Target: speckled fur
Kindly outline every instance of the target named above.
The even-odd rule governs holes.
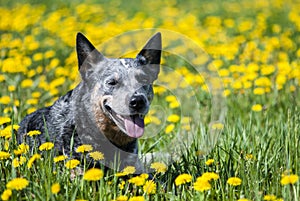
[[[79,159],[81,155],[76,152],[76,148],[80,145],[90,142],[96,150],[102,151],[106,159],[114,159],[116,154],[124,160],[119,168],[137,163],[137,139],[129,136],[123,132],[110,116],[103,109],[103,102],[107,104],[113,109],[123,114],[134,113],[128,107],[128,97],[131,97],[133,93],[139,93],[147,97],[147,103],[144,108],[140,109],[139,113],[146,114],[153,95],[152,87],[152,83],[158,77],[161,49],[161,37],[159,33],[152,37],[136,58],[123,60],[106,58],[99,52],[94,47],[80,32],[77,36],[77,50],[79,69],[82,80],[76,87],[65,95],[59,98],[52,106],[40,109],[25,117],[21,122],[17,137],[19,143],[25,142],[31,146],[35,145],[38,146],[43,143],[49,141],[54,142],[56,151],[60,154],[72,155],[74,157]],[[121,87],[107,85],[108,79],[118,79],[118,82],[122,82]],[[26,135],[29,131],[38,130],[42,132],[42,134],[33,138]],[[73,148],[71,141],[73,140]]]

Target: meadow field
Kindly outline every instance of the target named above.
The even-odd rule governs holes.
[[[277,201],[300,201],[300,0],[266,0],[262,1],[240,0],[209,0],[193,1],[173,0],[123,1],[119,0],[55,1],[13,1],[0,1],[0,189],[1,200],[111,200],[121,201],[168,200]],[[148,172],[136,176],[133,166],[120,170],[88,169],[85,160],[80,161],[63,155],[57,155],[51,141],[34,148],[16,142],[16,132],[21,121],[26,115],[40,108],[52,105],[55,100],[80,83],[75,45],[76,32],[82,32],[106,57],[132,57],[140,50],[151,35],[158,31],[162,33],[163,49],[160,75],[154,86],[155,97],[145,121],[146,125],[145,135],[139,141],[141,155],[148,153],[161,153],[174,156],[172,161],[157,157],[149,166],[153,179],[148,179]],[[105,159],[100,150],[94,150],[93,145],[87,144],[74,150],[100,161]],[[40,133],[32,130],[27,136],[34,138]]]

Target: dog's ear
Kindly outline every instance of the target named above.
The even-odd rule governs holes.
[[[76,48],[78,60],[79,70],[81,70],[81,67],[86,59],[89,59],[89,61],[94,63],[102,60],[104,57],[92,44],[83,34],[79,32],[76,37]]]
[[[138,68],[136,71],[136,79],[138,80],[145,85],[150,85],[157,79],[160,69],[161,52],[162,48],[161,39],[161,35],[159,32],[152,36],[149,40],[144,47],[137,56],[136,59],[139,65],[138,64]]]
[[[149,40],[137,56],[137,59],[142,61],[139,62],[142,64],[160,64],[161,56],[162,45],[161,42],[161,34],[162,33],[158,32],[149,39]]]

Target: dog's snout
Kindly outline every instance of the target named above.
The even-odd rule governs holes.
[[[129,105],[130,108],[135,110],[138,111],[145,108],[147,104],[147,100],[146,100],[145,96],[141,95],[136,95],[136,94],[132,96],[130,100]]]

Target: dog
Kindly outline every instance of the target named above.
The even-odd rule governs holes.
[[[81,33],[78,33],[76,37],[76,48],[81,82],[72,90],[68,92],[57,100],[52,106],[40,109],[28,115],[21,121],[17,136],[18,143],[27,143],[30,147],[39,145],[48,141],[53,142],[56,150],[58,154],[63,154],[80,159],[82,155],[76,152],[77,147],[83,144],[89,144],[93,146],[94,150],[100,150],[104,155],[104,163],[106,167],[121,169],[129,165],[136,166],[137,169],[142,169],[137,156],[138,152],[137,139],[143,135],[144,129],[144,118],[147,113],[154,94],[152,85],[157,78],[160,70],[161,50],[161,35],[159,32],[152,36],[135,58],[122,58],[124,59],[107,58],[95,48],[91,42]],[[42,133],[34,138],[28,136],[27,133],[33,130],[38,130]],[[119,161],[116,168],[116,159],[120,160]]]

